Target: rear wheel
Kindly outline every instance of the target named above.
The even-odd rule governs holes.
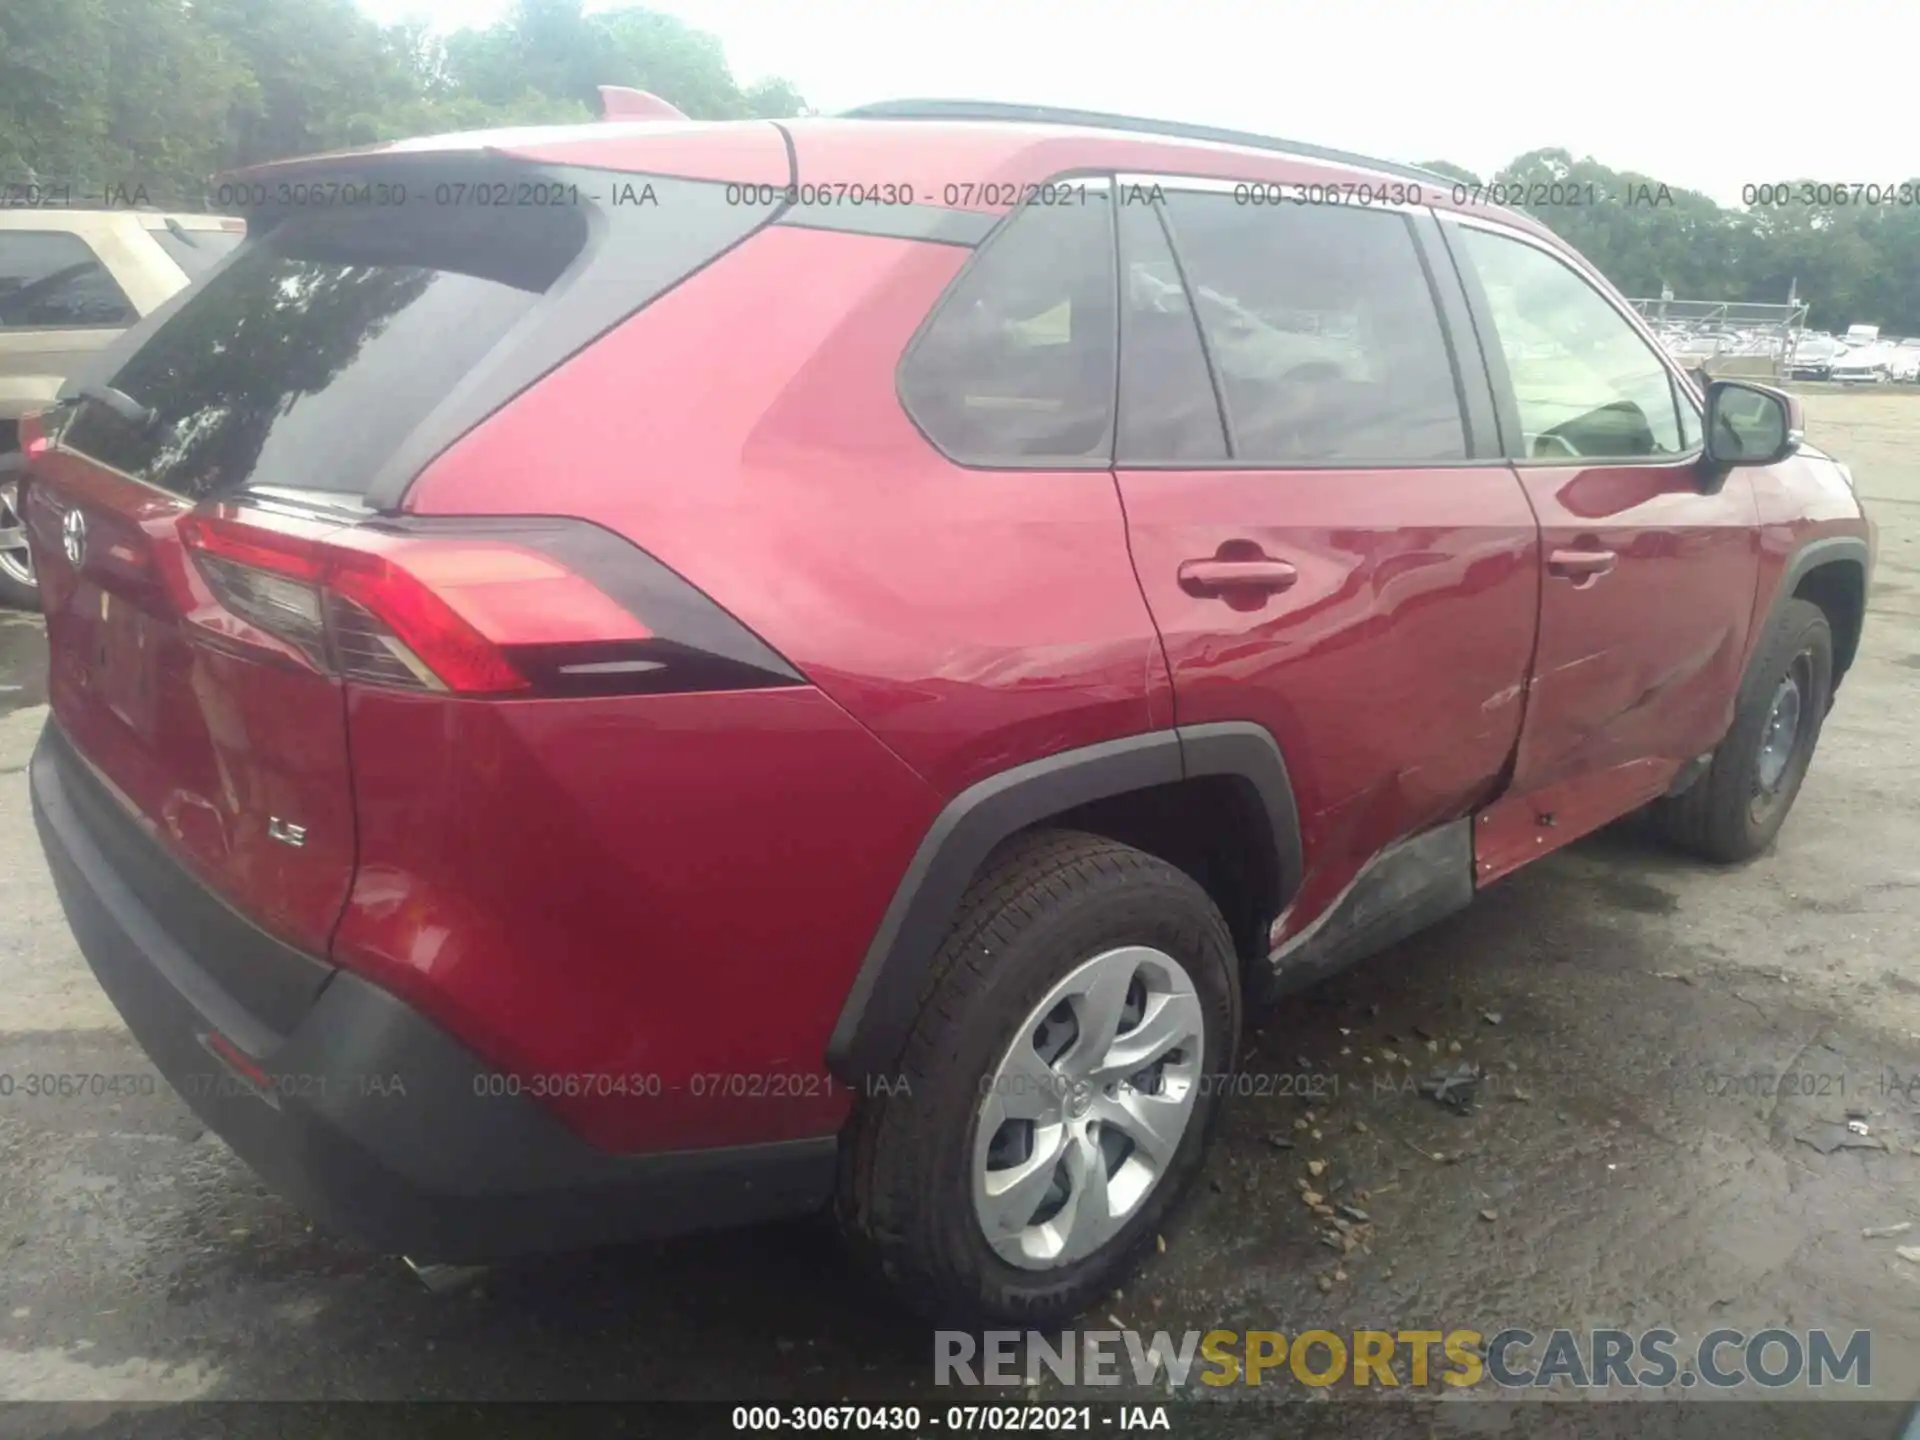
[[[1198,1172],[1216,1111],[1208,1074],[1230,1069],[1240,1014],[1234,947],[1217,907],[1189,876],[1154,857],[1096,836],[1046,831],[1011,842],[975,878],[937,964],[896,1073],[864,1100],[846,1147],[838,1210],[849,1234],[911,1306],[934,1320],[1046,1323],[1075,1315],[1119,1282]]]
[[[1658,830],[1679,847],[1714,861],[1736,862],[1757,856],[1773,841],[1791,808],[1809,766],[1831,698],[1833,655],[1832,633],[1823,612],[1811,602],[1789,600],[1755,658],[1733,724],[1704,775],[1680,796],[1656,802],[1649,812]]]
[[[40,601],[27,544],[19,492],[19,475],[23,461],[17,452],[0,452],[0,604],[38,610]]]

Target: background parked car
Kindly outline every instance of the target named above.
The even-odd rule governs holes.
[[[238,219],[129,210],[34,209],[0,210],[0,603],[37,609],[37,590],[18,509],[16,467],[5,458],[16,449],[19,416],[49,403],[74,367],[211,267],[244,238],[244,222]]]
[[[1808,333],[1800,336],[1794,347],[1789,363],[1789,372],[1793,378],[1825,380],[1830,377],[1835,361],[1846,349],[1830,335],[1823,333]]]
[[[1874,340],[1867,343],[1850,347],[1846,352],[1835,359],[1831,367],[1831,377],[1834,381],[1849,383],[1884,383],[1890,378],[1893,359],[1897,348],[1889,342]]]

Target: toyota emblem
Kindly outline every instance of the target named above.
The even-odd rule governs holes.
[[[70,509],[65,513],[61,526],[62,544],[65,555],[71,566],[77,569],[83,564],[86,551],[87,535],[87,524],[84,514],[77,509]]]

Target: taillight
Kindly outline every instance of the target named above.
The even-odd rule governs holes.
[[[20,417],[17,428],[20,449],[28,461],[36,459],[50,447],[50,440],[46,430],[44,412],[31,410]]]
[[[221,609],[289,648],[315,669],[360,683],[472,695],[571,695],[762,687],[803,683],[797,671],[694,587],[618,536],[585,522],[557,520],[376,523],[323,527],[226,506],[181,517],[178,532]],[[222,623],[209,625],[229,641],[248,639]]]

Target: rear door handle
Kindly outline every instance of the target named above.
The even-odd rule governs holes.
[[[1609,550],[1585,549],[1556,549],[1549,554],[1548,571],[1557,577],[1589,582],[1612,571],[1617,563],[1617,553]]]
[[[1244,593],[1276,593],[1288,589],[1297,581],[1298,571],[1286,562],[1271,559],[1229,560],[1211,558],[1183,562],[1177,571],[1181,588],[1191,595],[1204,598],[1231,592]]]

